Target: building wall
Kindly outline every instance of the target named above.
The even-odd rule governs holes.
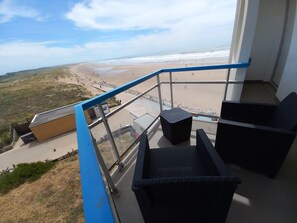
[[[286,0],[278,1],[280,0],[260,0],[259,3],[259,10],[258,14],[255,34],[251,54],[252,62],[250,67],[248,68],[246,76],[246,80],[257,80],[270,81],[272,77],[279,54],[280,49],[282,45],[282,39],[285,28],[286,8],[287,5]]]
[[[75,120],[75,116],[76,115],[73,114],[57,119],[35,126],[31,127],[31,130],[37,139],[39,141],[43,141],[56,136],[72,131],[76,129]],[[85,115],[88,123],[92,123],[89,115],[87,111],[85,111]]]
[[[297,14],[296,16],[297,10],[297,5],[296,0],[292,0],[291,2],[290,0],[290,7],[293,12],[292,15],[292,29],[291,40],[289,43],[289,48],[284,67],[282,74],[282,76],[277,92],[276,96],[281,100],[285,97],[291,92],[297,92]]]
[[[297,36],[297,18],[296,14],[297,10],[297,0],[285,0],[281,1],[277,0],[261,0],[259,3],[259,13],[257,19],[255,36],[253,41],[251,54],[252,62],[250,67],[248,68],[245,80],[255,80],[272,81],[278,87],[276,96],[280,101],[291,92],[297,92]]]
[[[259,6],[259,0],[237,0],[237,8],[232,39],[229,61],[230,63],[247,62],[251,56],[251,52],[256,28],[257,18]],[[227,100],[239,101],[240,100],[243,84],[236,84],[234,85],[229,85],[228,90],[227,96]],[[246,78],[247,69],[232,69],[230,73],[230,80],[240,81],[244,81]]]
[[[294,25],[296,6],[296,0],[287,0],[288,13],[287,17],[287,21],[285,33],[281,51],[274,72],[272,81],[278,86],[279,86],[287,59],[290,48],[293,30],[294,29]]]
[[[276,97],[281,100],[293,91],[297,92],[297,32],[297,0],[238,0],[237,17],[235,23],[234,32],[231,50],[230,62],[245,62],[249,54],[252,59],[251,64],[246,73],[244,70],[238,70],[231,72],[231,78],[238,80],[256,80],[271,81],[278,86]],[[231,88],[232,95],[226,98],[237,100],[240,95],[241,89],[241,85]]]

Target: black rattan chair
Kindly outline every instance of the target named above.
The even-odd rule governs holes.
[[[225,162],[230,162],[255,171],[266,174],[271,178],[275,178],[295,138],[297,129],[297,93],[291,93],[281,102],[277,105],[249,103],[229,102],[225,101],[222,103],[221,116],[218,124],[215,148]]]
[[[154,223],[163,222],[180,222],[201,222],[217,222],[215,223],[225,222],[233,195],[238,183],[240,182],[239,178],[231,175],[220,158],[203,130],[197,130],[197,146],[150,149],[147,136],[143,135],[140,142],[136,165],[132,185],[132,189],[135,194],[145,222],[150,222]]]

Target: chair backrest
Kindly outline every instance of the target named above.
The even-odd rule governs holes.
[[[273,116],[273,121],[272,121],[274,126],[288,130],[295,131],[296,133],[297,129],[297,95],[295,92],[291,92],[286,98],[281,101],[277,107]]]

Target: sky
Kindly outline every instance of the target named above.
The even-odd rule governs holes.
[[[102,0],[52,0],[48,1],[40,0],[0,0],[0,75],[10,72],[73,63],[127,57],[146,56],[178,53],[193,52],[202,49],[230,46],[234,22],[236,6],[236,0]]]

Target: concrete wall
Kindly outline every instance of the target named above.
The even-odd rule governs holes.
[[[297,10],[297,5],[296,0],[292,0],[291,2],[290,0],[290,8],[291,12],[290,15],[289,32],[291,29],[291,37],[287,44],[290,47],[286,47],[288,48],[288,52],[286,58],[287,59],[283,62],[284,66],[281,79],[280,82],[277,92],[276,96],[281,100],[285,97],[291,92],[297,92],[297,18],[296,14]]]
[[[245,80],[256,80],[271,81],[278,86],[276,97],[281,100],[293,91],[297,92],[297,18],[296,14],[297,10],[297,0],[259,0],[259,12],[256,25],[256,29],[252,46],[251,54],[252,62],[251,66],[247,69]]]
[[[57,119],[35,126],[31,127],[31,130],[37,139],[39,141],[43,141],[56,136],[72,131],[76,129],[75,120],[75,116],[76,115],[72,114],[71,115],[65,116],[61,118]],[[85,115],[87,119],[87,122],[90,123],[91,121],[90,117],[87,111],[85,111]]]
[[[286,6],[286,0],[259,0],[259,11],[257,21],[256,28],[251,54],[252,61],[251,65],[247,71],[246,80],[256,80],[271,81],[277,59],[278,58],[285,26]]]
[[[237,10],[236,14],[231,48],[230,51],[230,56],[229,63],[248,62],[249,58],[250,58],[256,27],[259,5],[259,0],[238,0],[237,5]],[[237,84],[235,85],[229,85],[226,99],[229,100],[239,101],[240,100],[243,84]],[[230,80],[243,81],[246,79],[246,69],[239,69],[237,70],[232,70],[230,73]]]
[[[287,0],[288,14],[288,15],[285,33],[282,46],[278,60],[276,64],[272,80],[277,86],[279,86],[287,59],[292,37],[292,34],[294,27],[296,0]]]
[[[238,0],[238,5],[233,38],[231,49],[230,58],[230,63],[245,62],[250,56],[252,60],[251,66],[245,71],[241,69],[232,72],[230,77],[236,80],[256,80],[271,81],[278,86],[276,97],[281,100],[293,91],[297,92],[297,18],[296,14],[297,10],[297,0]],[[242,85],[233,86],[228,94],[227,99],[238,100],[241,94]]]

